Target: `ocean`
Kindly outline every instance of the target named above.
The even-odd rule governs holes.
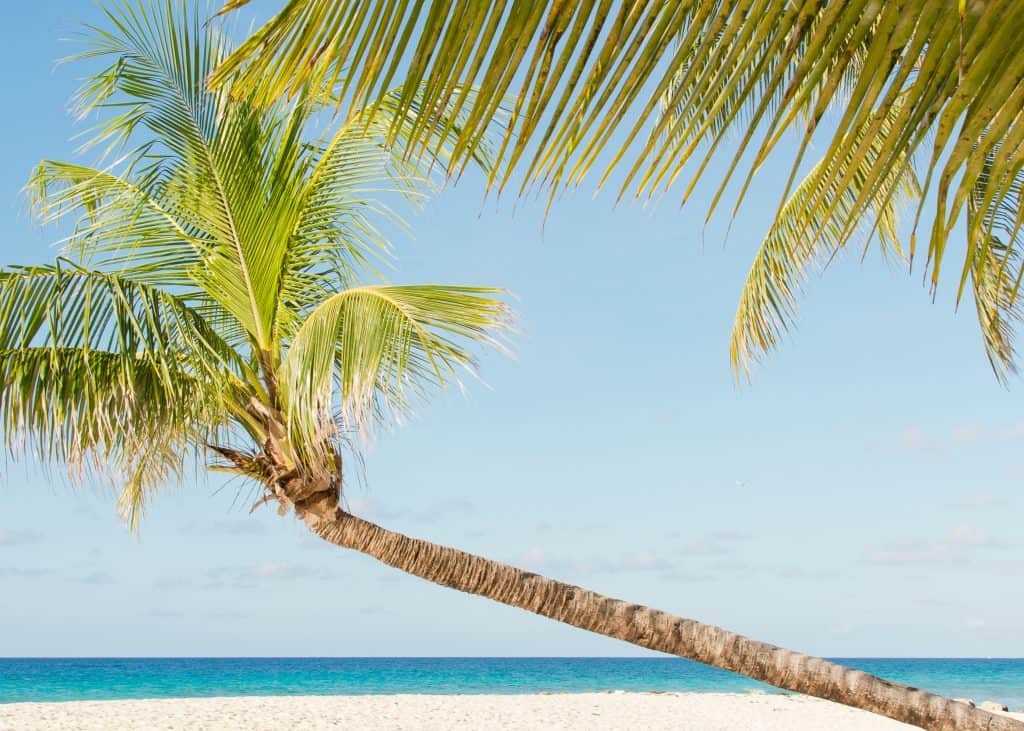
[[[612,691],[779,692],[774,688],[686,660],[671,658],[183,658],[23,659],[0,659],[0,703],[260,695],[559,693]],[[999,701],[1015,709],[1024,708],[1024,659],[923,659],[840,658],[836,661],[889,679],[949,696]]]

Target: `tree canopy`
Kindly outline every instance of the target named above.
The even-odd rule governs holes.
[[[399,193],[415,204],[432,190],[427,168],[396,153],[386,135],[431,117],[438,142],[453,139],[465,116],[399,105],[397,94],[326,133],[316,133],[321,104],[313,90],[265,107],[205,87],[205,80],[231,49],[203,14],[178,4],[137,2],[108,11],[109,29],[92,29],[79,59],[98,59],[103,68],[85,82],[74,101],[78,116],[92,121],[84,148],[98,151],[98,166],[45,160],[29,184],[35,211],[45,223],[68,217],[74,224],[54,265],[0,269],[0,434],[8,450],[31,449],[41,460],[114,471],[125,486],[120,506],[134,526],[152,489],[193,461],[225,457],[219,466],[270,486],[287,474],[303,485],[339,479],[341,449],[358,434],[408,411],[430,388],[444,386],[473,365],[473,345],[496,343],[510,316],[498,289],[447,285],[392,286],[378,272],[391,253],[380,223],[399,220],[387,205]],[[486,165],[486,148],[476,158]]]

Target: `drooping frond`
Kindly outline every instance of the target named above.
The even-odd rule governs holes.
[[[998,378],[1004,382],[1009,374],[1017,372],[1017,355],[1013,343],[1015,331],[1022,318],[1022,308],[1019,291],[1022,278],[1021,251],[1024,241],[1020,225],[1016,219],[1016,212],[1020,209],[1024,179],[1024,174],[1018,173],[1013,180],[1005,197],[997,200],[987,200],[990,164],[986,166],[968,203],[969,218],[969,230],[980,232],[979,237],[970,242],[970,274],[973,293],[984,345],[990,362]]]
[[[911,159],[897,159],[873,199],[870,219],[856,216],[854,207],[871,168],[880,154],[884,154],[892,132],[891,117],[899,113],[898,105],[880,126],[870,121],[857,135],[864,139],[870,134],[870,145],[863,157],[843,160],[843,169],[834,171],[826,167],[834,162],[826,158],[813,167],[786,202],[756,255],[742,290],[731,337],[730,358],[737,373],[748,373],[751,364],[776,347],[780,338],[793,324],[800,290],[812,271],[823,268],[860,232],[869,244],[873,238],[878,241],[883,253],[903,257],[897,231],[899,212],[918,199],[920,190]],[[831,187],[837,177],[849,182],[841,188]]]
[[[224,428],[231,416],[230,402],[245,390],[237,357],[197,315],[176,298],[165,292],[113,276],[60,263],[56,266],[0,270],[0,430],[5,447],[14,453],[27,449],[40,460],[109,471],[126,485],[125,495],[135,495],[123,505],[127,519],[135,526],[146,494],[183,463],[208,436]],[[161,470],[153,469],[157,453],[164,453]]]
[[[124,485],[117,499],[117,508],[121,517],[132,531],[138,531],[148,505],[149,498],[157,488],[171,479],[181,476],[186,453],[197,451],[197,444],[186,440],[178,442],[166,441],[152,444],[150,449],[137,453],[124,470]]]
[[[282,371],[287,413],[296,441],[312,445],[323,438],[324,423],[333,424],[336,411],[340,412],[343,427],[355,430],[371,429],[375,420],[404,413],[430,388],[458,380],[460,370],[472,367],[473,359],[469,346],[476,344],[497,344],[494,334],[509,325],[509,308],[495,297],[501,290],[453,286],[421,285],[417,286],[366,286],[346,290],[324,301],[302,325],[288,353]]]
[[[752,25],[731,27],[731,36],[718,27],[716,37],[706,39],[694,34],[681,35],[675,40],[675,51],[680,54],[675,75],[660,99],[661,115],[656,122],[665,139],[678,143],[666,157],[658,175],[665,175],[676,158],[693,154],[693,148],[702,142],[708,142],[713,146],[703,158],[705,163],[726,138],[726,131],[743,129],[757,116],[772,118],[778,110],[799,67],[799,58],[795,55],[780,54],[770,41],[758,47],[749,37],[757,29]],[[813,87],[794,107],[794,111],[805,125],[821,101],[822,94],[834,94],[833,105],[838,106],[850,97],[860,74],[865,51],[872,38],[870,31],[855,45],[850,48],[851,57],[842,59],[846,69],[833,85]],[[756,79],[769,77],[779,79],[774,89],[758,89]],[[650,174],[640,185],[654,186],[659,179]],[[635,162],[630,175],[636,175],[642,162],[642,157]],[[723,82],[724,86],[714,84],[715,79]]]
[[[478,87],[456,85],[444,99],[429,103],[426,97],[429,90],[425,87],[412,90],[405,86],[390,90],[372,105],[352,111],[349,121],[362,127],[365,134],[369,132],[387,143],[389,148],[394,148],[396,159],[406,166],[416,163],[425,154],[429,155],[432,168],[435,160],[442,166],[451,164],[458,156],[458,147],[472,123],[473,111],[481,100]],[[468,158],[487,175],[492,175],[502,151],[498,143],[508,130],[510,109],[500,103],[494,111],[488,124],[478,131]],[[407,155],[408,150],[418,151],[422,154]]]
[[[12,451],[29,450],[40,459],[80,465],[90,457],[102,459],[116,452],[122,443],[130,442],[138,446],[158,438],[177,437],[175,430],[194,421],[190,409],[202,395],[194,378],[178,368],[163,368],[145,357],[102,350],[30,346],[0,351],[0,375],[3,391],[0,400],[5,446]]]
[[[31,437],[36,452],[44,459],[79,463],[90,449],[104,453],[122,442],[135,442],[138,434],[152,439],[157,433],[204,428],[216,429],[226,412],[225,402],[245,387],[245,366],[214,330],[180,300],[166,292],[107,274],[60,263],[56,266],[0,269],[0,351],[4,438],[8,448],[16,447],[15,439]],[[207,418],[218,414],[206,427],[194,420],[201,414]]]

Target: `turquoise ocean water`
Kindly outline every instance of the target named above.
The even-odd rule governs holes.
[[[773,688],[686,660],[670,658],[196,658],[76,659],[0,659],[0,702],[260,695],[432,693],[436,694],[625,691],[774,692]],[[856,659],[837,660],[887,678],[949,696],[1001,701],[1014,709],[1024,708],[1024,659]]]

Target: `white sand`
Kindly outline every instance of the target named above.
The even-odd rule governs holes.
[[[0,705],[0,729],[92,730],[165,729],[374,729],[664,729],[703,731],[895,731],[911,727],[836,704],[802,696],[757,694],[633,693],[607,693],[538,695],[449,695],[254,697],[48,703],[21,703]]]

